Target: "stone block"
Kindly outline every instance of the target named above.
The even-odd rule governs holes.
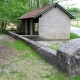
[[[57,64],[58,68],[64,72],[65,72],[71,75],[71,76],[80,75],[80,39],[75,39],[71,40],[66,43],[61,47],[58,49],[57,54]]]

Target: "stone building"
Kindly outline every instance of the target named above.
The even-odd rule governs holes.
[[[49,6],[41,8],[34,10],[31,11],[25,14],[18,18],[19,20],[23,20],[22,21],[21,31],[26,35],[34,35],[35,33],[35,29],[34,31],[35,25],[36,24],[38,24],[38,32],[39,38],[46,39],[69,39],[70,37],[70,21],[71,19],[75,19],[75,17],[73,16],[58,4],[56,3],[54,4],[53,4]]]

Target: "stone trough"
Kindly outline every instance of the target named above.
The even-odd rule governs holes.
[[[74,39],[69,41],[64,44],[56,51],[53,50],[47,47],[45,47],[45,46],[35,42],[36,41],[31,40],[28,38],[24,36],[20,35],[17,34],[9,31],[8,34],[13,37],[17,39],[21,39],[23,41],[27,44],[31,46],[33,49],[37,51],[39,55],[43,57],[43,59],[44,59],[51,64],[56,66],[62,71],[72,76],[79,75],[80,77],[80,39]],[[37,37],[36,38],[37,40]]]
[[[80,75],[80,39],[74,39],[72,40],[71,40],[66,43],[61,47],[58,49],[57,54],[57,65],[60,69],[61,70],[67,73],[68,73],[73,76],[76,75]]]

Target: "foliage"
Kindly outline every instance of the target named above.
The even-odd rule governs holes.
[[[0,35],[4,34],[4,31],[2,30],[0,30]]]
[[[0,10],[1,10],[0,15],[0,25],[2,26],[0,26],[2,30],[5,30],[6,26],[10,23],[12,22],[13,23],[17,24],[18,26],[19,22],[17,19],[19,16],[28,11],[27,6],[26,8],[26,4],[24,7],[24,3],[19,1],[20,0],[2,0],[4,1],[0,1],[0,7],[1,5]]]
[[[80,12],[70,12],[73,16],[79,20],[80,20]]]
[[[72,12],[80,12],[80,9],[79,9],[75,7],[76,8],[67,8],[67,11]]]
[[[50,0],[41,0],[41,4],[42,6],[46,6],[50,4]]]
[[[2,30],[5,30],[6,26],[11,23],[13,23],[17,25],[20,25],[20,21],[16,19],[19,17],[23,14],[31,10],[39,8],[43,6],[46,6],[56,2],[63,1],[61,0],[0,0],[0,26]],[[19,29],[19,26],[18,27]]]

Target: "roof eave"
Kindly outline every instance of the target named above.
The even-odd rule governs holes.
[[[57,3],[57,7],[63,11],[65,13],[72,19],[77,19],[75,17],[63,8],[58,4]]]
[[[77,19],[73,16],[69,18],[73,19]]]
[[[50,7],[53,6],[53,7],[57,4],[54,4],[48,7],[44,10],[42,11],[33,18],[35,18],[39,17],[41,15],[52,8]]]
[[[28,18],[18,18],[18,20],[30,19],[35,17],[30,17]]]

